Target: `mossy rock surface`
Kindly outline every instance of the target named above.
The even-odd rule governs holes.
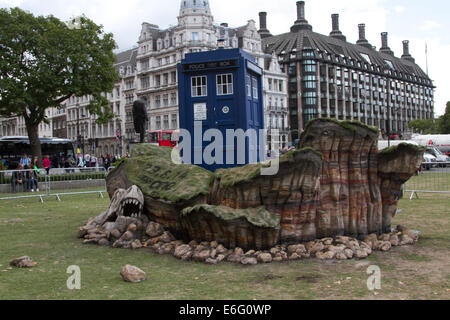
[[[171,159],[172,148],[160,147],[146,144],[134,147],[131,158],[125,160],[127,178],[131,184],[137,185],[146,196],[171,202],[176,203],[180,201],[193,199],[201,195],[208,195],[214,178],[214,174],[200,167],[186,164],[174,164]]]
[[[220,184],[225,187],[230,187],[243,182],[248,182],[260,176],[261,174],[261,169],[270,167],[271,162],[267,162],[265,163],[259,163],[246,165],[244,166],[226,169],[220,169],[215,172],[216,177],[220,180]],[[307,148],[293,150],[288,152],[285,154],[280,156],[279,161],[280,161],[279,165],[282,166],[290,163],[294,163],[296,155],[311,152],[318,155],[323,160],[323,155],[311,148],[307,147]]]
[[[367,129],[372,132],[375,133],[379,133],[379,128],[367,125],[359,121],[355,120],[348,120],[340,121],[335,119],[327,118],[319,118],[311,120],[310,120],[307,124],[305,131],[316,123],[319,122],[324,122],[333,123],[337,124],[342,127],[353,132],[356,130],[355,127],[356,126]]]
[[[389,147],[388,147],[379,151],[379,154],[382,155],[394,154],[400,152],[410,152],[414,153],[424,151],[422,152],[426,151],[426,147],[416,145],[408,143],[402,143],[397,145]]]
[[[204,204],[184,209],[181,214],[183,218],[183,216],[187,216],[193,213],[197,213],[202,211],[212,215],[219,219],[226,221],[231,221],[240,219],[244,219],[253,226],[263,228],[280,228],[280,218],[276,214],[268,212],[264,206],[256,208],[240,209],[234,209],[229,207],[223,206],[216,206]]]

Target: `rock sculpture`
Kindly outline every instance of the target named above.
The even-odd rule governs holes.
[[[88,243],[100,241],[122,247],[139,247],[143,239],[138,239],[141,232],[149,227],[149,221],[158,224],[182,241],[216,241],[231,249],[237,247],[247,250],[260,250],[273,248],[280,244],[296,244],[331,237],[331,242],[339,236],[351,237],[363,240],[370,234],[377,236],[391,232],[391,221],[397,210],[397,203],[402,184],[412,176],[420,165],[424,150],[416,146],[404,144],[377,152],[378,130],[356,122],[319,119],[310,122],[303,133],[297,148],[281,157],[278,175],[262,177],[261,168],[267,164],[255,164],[218,171],[213,173],[193,165],[173,165],[170,156],[172,149],[141,145],[134,148],[132,157],[119,165],[107,178],[107,185],[112,201],[110,209],[80,229],[80,236]],[[214,260],[204,249],[194,253],[186,247],[179,249],[167,235],[164,241],[156,240],[154,224],[146,235],[151,237],[147,246],[159,242],[163,243],[158,250],[182,257],[201,259],[207,256]],[[284,260],[282,255],[269,258],[267,254],[245,260],[249,265],[257,261]],[[331,251],[335,253],[318,254],[325,259],[332,255],[341,259],[350,255],[343,250]],[[300,252],[289,252],[294,259],[305,253]],[[127,189],[138,196],[126,197],[124,193]],[[379,246],[381,250],[389,250],[386,241]],[[352,254],[363,256],[365,252],[361,250]],[[125,222],[129,223],[127,228],[121,226]],[[232,260],[235,254],[226,256]],[[125,200],[132,199],[131,204]]]

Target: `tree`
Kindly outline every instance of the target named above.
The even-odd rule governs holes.
[[[440,134],[450,134],[450,100],[446,105],[446,110],[444,115],[439,118],[439,128]]]
[[[38,127],[41,122],[49,123],[45,111],[50,107],[61,108],[61,103],[74,96],[79,97],[87,95],[93,97],[87,108],[91,114],[98,115],[97,123],[105,123],[113,117],[113,111],[108,107],[109,103],[102,93],[110,92],[114,89],[114,84],[119,78],[114,66],[115,58],[113,50],[117,47],[112,34],[103,32],[103,28],[84,16],[78,18],[68,25],[53,16],[35,16],[18,8],[6,9],[1,7],[0,12],[0,115],[7,117],[23,116],[25,121],[33,156],[37,156],[41,164],[42,157],[40,141],[38,135]]]
[[[433,119],[423,119],[421,120],[413,120],[409,122],[409,126],[414,132],[424,134],[429,134],[438,133],[438,129],[437,122]]]

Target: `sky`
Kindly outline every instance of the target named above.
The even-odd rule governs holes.
[[[306,0],[306,18],[313,27],[314,31],[324,34],[329,34],[331,30],[331,14],[340,13],[340,29],[347,37],[347,41],[355,43],[358,38],[358,23],[366,23],[366,37],[370,43],[378,48],[381,46],[381,32],[389,32],[389,46],[399,58],[402,54],[402,40],[410,40],[410,53],[416,59],[416,63],[425,71],[427,70],[425,47],[428,47],[428,72],[436,87],[435,94],[435,114],[438,116],[444,114],[446,102],[450,100],[450,59],[450,20],[448,16],[450,9],[450,1],[444,0]],[[106,32],[112,32],[120,50],[129,49],[136,45],[142,22],[153,23],[164,29],[176,24],[181,0],[11,0],[0,0],[0,7],[8,7],[17,6],[36,15],[53,15],[63,20],[84,14],[98,24],[103,25]],[[249,19],[258,22],[258,12],[263,11],[268,13],[267,22],[268,28],[274,35],[288,32],[296,19],[296,0],[210,0],[210,6],[216,23],[226,22],[233,27],[245,25]]]

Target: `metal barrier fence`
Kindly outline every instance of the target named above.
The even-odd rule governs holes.
[[[112,168],[94,167],[92,168],[53,168],[49,170],[43,169],[10,170],[0,171],[0,200],[4,200],[28,198],[39,198],[42,203],[45,197],[56,197],[57,201],[61,201],[61,196],[66,195],[93,194],[97,193],[102,199],[106,189],[106,176]],[[87,191],[75,191],[78,189],[94,189]]]
[[[423,163],[421,169],[416,176],[412,177],[404,186],[404,192],[411,192],[410,199],[411,201],[414,197],[419,198],[419,193],[450,194],[450,162],[445,163],[441,162],[434,162],[432,163]]]

